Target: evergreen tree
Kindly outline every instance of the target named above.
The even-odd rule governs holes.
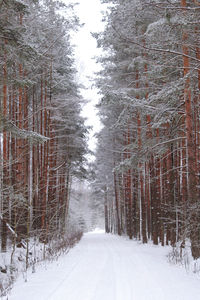
[[[99,141],[99,149],[106,149],[108,144],[105,135],[110,137],[110,156],[105,155],[101,165],[107,165],[113,160],[113,167],[109,170],[105,169],[106,174],[100,183],[105,184],[105,178],[113,178],[112,194],[113,200],[107,199],[108,203],[112,202],[111,223],[112,229],[118,228],[117,233],[125,232],[130,238],[134,237],[142,239],[145,244],[148,239],[152,239],[155,245],[159,242],[174,245],[178,241],[182,241],[181,246],[185,244],[185,238],[190,238],[193,258],[199,257],[199,221],[198,160],[199,146],[198,127],[199,121],[198,114],[199,106],[198,102],[199,88],[199,40],[197,36],[199,32],[199,28],[195,21],[199,16],[199,8],[196,2],[179,1],[167,2],[129,0],[131,1],[105,1],[111,4],[110,13],[107,17],[107,26],[104,32],[96,36],[99,46],[105,50],[105,54],[101,59],[103,70],[97,83],[103,95],[100,105],[100,113],[105,127],[100,134]]]

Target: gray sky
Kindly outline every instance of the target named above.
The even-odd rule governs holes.
[[[93,57],[101,54],[101,50],[96,47],[96,40],[91,36],[91,32],[95,32],[102,31],[104,27],[103,21],[101,23],[102,16],[101,11],[105,9],[105,5],[101,5],[100,0],[74,0],[74,2],[79,2],[80,4],[76,6],[76,11],[80,19],[80,22],[85,24],[75,35],[73,39],[73,43],[77,46],[75,52],[77,68],[79,72],[79,79],[81,83],[83,83],[86,89],[80,90],[84,98],[89,101],[83,108],[83,116],[88,119],[86,124],[94,127],[90,134],[89,141],[89,146],[91,150],[94,150],[96,141],[95,142],[94,134],[100,130],[101,125],[95,107],[99,99],[98,90],[91,86],[94,84],[94,73],[101,69],[99,65],[98,65]]]

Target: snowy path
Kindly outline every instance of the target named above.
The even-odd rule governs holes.
[[[136,242],[110,235],[95,233],[91,233],[85,235],[79,244],[70,251],[68,255],[49,265],[47,270],[41,269],[34,274],[30,274],[28,282],[24,283],[22,279],[17,282],[8,300],[108,300],[200,300],[200,279],[192,275],[187,275],[184,269],[176,266],[169,265],[165,256],[168,250],[164,248],[145,245],[138,245]]]

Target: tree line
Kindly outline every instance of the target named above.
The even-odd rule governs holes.
[[[61,2],[52,0],[38,1],[29,0],[24,2],[16,0],[1,0],[0,5],[0,139],[0,228],[1,251],[6,252],[9,239],[18,244],[22,239],[26,239],[28,246],[28,239],[32,236],[38,236],[41,242],[47,243],[50,238],[64,234],[67,226],[71,183],[73,176],[83,177],[85,154],[87,150],[86,139],[87,129],[84,124],[84,119],[80,116],[82,100],[79,94],[79,87],[75,80],[76,72],[74,67],[73,50],[70,39],[71,31],[76,29],[79,25],[71,4],[65,5]]]
[[[96,186],[100,197],[104,199],[106,232],[114,232],[120,235],[125,234],[132,238],[141,239],[145,244],[150,239],[155,244],[170,245],[174,246],[179,244],[180,254],[185,245],[186,241],[190,241],[192,256],[196,259],[200,257],[200,138],[200,23],[200,5],[198,1],[175,0],[171,1],[141,0],[106,0],[101,2],[110,4],[110,13],[105,16],[107,23],[105,31],[95,35],[98,45],[104,49],[104,54],[99,60],[102,65],[102,70],[99,74],[97,81],[102,97],[98,106],[101,120],[104,126],[98,136],[98,141],[96,169]]]

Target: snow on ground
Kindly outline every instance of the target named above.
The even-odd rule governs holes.
[[[8,296],[8,300],[110,300],[196,300],[200,299],[200,278],[193,274],[187,274],[184,268],[169,264],[166,257],[169,247],[158,247],[151,245],[143,245],[127,239],[100,232],[91,233],[85,234],[81,242],[66,255],[60,258],[56,261],[48,265],[48,269],[40,268],[33,274],[29,274],[28,282],[24,282],[23,278],[18,279],[12,291]]]

